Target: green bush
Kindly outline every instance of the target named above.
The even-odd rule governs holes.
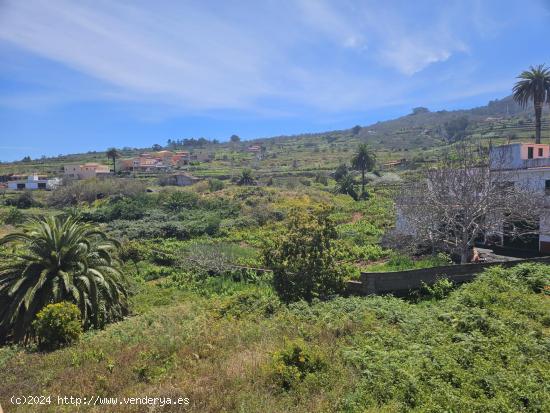
[[[224,182],[218,179],[209,179],[208,182],[210,192],[215,192],[224,189]]]
[[[79,309],[75,304],[67,302],[51,304],[44,307],[37,315],[32,325],[35,334],[38,341],[39,348],[45,350],[53,350],[63,346],[68,345],[78,340],[82,332],[81,314]]]
[[[130,240],[122,244],[119,250],[119,257],[124,261],[131,261],[134,263],[141,261],[146,257],[147,251],[142,244],[138,241],[134,240]]]
[[[508,270],[510,274],[510,278],[515,281],[524,283],[537,293],[543,292],[548,295],[550,295],[550,289],[548,289],[550,285],[550,273],[548,270],[548,266],[542,264],[528,263],[518,265]]]
[[[271,291],[273,290],[263,290],[255,288],[254,289],[242,291],[235,294],[223,301],[218,310],[218,313],[222,316],[227,316],[236,318],[240,318],[253,315],[260,315],[266,317],[273,315],[281,305],[279,300]]]
[[[326,365],[319,353],[312,350],[302,341],[293,341],[285,346],[282,350],[275,352],[272,356],[272,375],[276,384],[285,390],[289,390],[294,387],[299,383],[305,380],[307,376],[321,371],[325,369]]]
[[[24,191],[19,195],[15,198],[6,200],[5,205],[9,206],[13,206],[19,209],[26,209],[39,205],[35,201],[31,192],[29,191]]]
[[[315,175],[315,182],[320,184],[324,186],[327,186],[328,184],[328,179],[326,175],[320,172]]]
[[[428,285],[424,283],[423,284],[421,293],[427,297],[433,298],[437,300],[443,299],[447,297],[455,287],[452,281],[446,278],[442,278],[438,280],[432,285]]]
[[[178,212],[182,211],[186,209],[193,209],[197,207],[199,200],[198,195],[193,192],[183,191],[179,191],[171,194],[168,198],[163,205],[164,209],[171,212]]]
[[[344,271],[335,258],[334,241],[337,237],[337,232],[329,216],[330,210],[326,208],[307,211],[295,209],[290,214],[286,232],[282,234],[271,243],[266,243],[263,249],[264,262],[273,272],[273,285],[278,294],[283,301],[288,302],[303,300],[310,302],[315,298],[326,299],[343,291],[344,285]]]
[[[23,213],[18,209],[14,207],[12,207],[8,209],[8,210],[2,217],[2,221],[6,224],[11,225],[15,225],[23,223],[25,221],[25,217]]]
[[[221,222],[218,211],[195,210],[185,210],[177,216],[169,213],[157,210],[149,211],[141,220],[116,220],[109,223],[109,228],[116,237],[125,237],[133,239],[174,238],[180,240],[187,240],[191,237],[205,235],[217,235]]]
[[[128,220],[139,220],[145,216],[147,208],[147,202],[145,199],[141,199],[121,197],[117,197],[110,200],[108,204],[89,212],[82,213],[82,218],[85,220],[97,222],[108,222],[119,219]]]

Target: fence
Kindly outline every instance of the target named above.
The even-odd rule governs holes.
[[[461,284],[470,281],[475,278],[477,274],[490,267],[499,265],[503,267],[510,267],[522,263],[541,263],[550,264],[550,257],[542,257],[529,259],[512,261],[491,263],[469,264],[444,266],[414,270],[393,272],[371,273],[362,273],[359,281],[348,281],[347,288],[347,293],[351,295],[377,295],[392,294],[398,296],[406,295],[412,290],[420,289],[424,283],[429,285],[434,283],[439,279],[446,278],[456,284]]]

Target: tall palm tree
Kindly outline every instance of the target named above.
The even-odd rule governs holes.
[[[116,174],[116,159],[120,157],[120,152],[115,148],[111,148],[107,150],[106,154],[107,158],[111,159],[113,163],[113,173]]]
[[[536,143],[541,143],[541,119],[543,106],[545,102],[550,102],[550,70],[543,64],[535,67],[531,66],[529,70],[521,73],[517,78],[519,79],[513,87],[513,99],[525,108],[531,99],[534,105],[536,124]]]
[[[117,262],[113,255],[119,246],[118,242],[109,238],[102,232],[72,216],[65,217],[50,217],[31,220],[22,232],[9,234],[0,239],[0,244],[14,244],[13,252],[8,262],[0,266],[0,342],[26,340],[29,336],[29,328],[37,313],[47,304],[64,301],[72,301],[80,307],[84,327],[101,328],[105,323],[119,319],[127,313],[127,294]]]
[[[352,165],[353,169],[361,171],[362,180],[361,181],[361,188],[362,192],[361,197],[366,198],[367,194],[365,191],[365,173],[372,170],[375,165],[375,155],[370,151],[369,147],[365,144],[360,144],[357,151],[352,159]]]

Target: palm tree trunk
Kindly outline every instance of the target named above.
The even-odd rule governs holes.
[[[112,158],[113,162],[113,174],[116,175],[116,158],[114,157]]]
[[[535,101],[534,106],[535,106],[536,130],[536,134],[535,139],[536,137],[536,143],[539,144],[541,143],[541,124],[542,110],[543,102]]]
[[[365,193],[365,169],[362,169],[362,197],[364,197]]]

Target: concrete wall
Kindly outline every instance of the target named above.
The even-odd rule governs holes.
[[[377,295],[392,294],[398,296],[402,296],[408,294],[411,290],[415,290],[421,288],[423,283],[430,285],[434,283],[439,279],[446,278],[457,284],[461,284],[473,280],[477,275],[485,269],[490,267],[499,265],[505,267],[510,267],[525,262],[529,262],[550,264],[550,257],[544,257],[530,259],[496,263],[468,264],[459,265],[443,266],[431,268],[395,272],[373,273],[361,273],[361,281],[349,281],[347,287],[348,294],[353,295]]]
[[[516,144],[504,145],[492,148],[489,156],[491,169],[516,169],[521,168],[523,163],[521,157],[521,144]]]

